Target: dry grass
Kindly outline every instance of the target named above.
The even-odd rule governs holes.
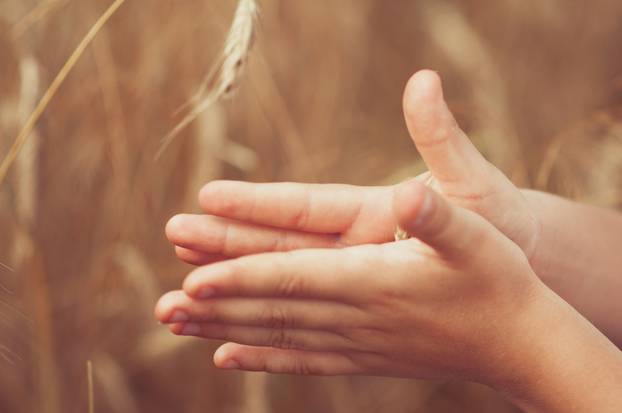
[[[0,183],[1,185],[9,169],[26,143],[33,131],[37,122],[79,59],[101,29],[122,5],[126,0],[115,0],[93,25],[63,66],[48,88],[43,94],[41,99],[30,116],[28,118],[24,126],[18,135],[14,143],[0,165]]]
[[[364,185],[392,181],[423,170],[406,133],[400,107],[402,88],[411,72],[429,66],[443,74],[450,104],[478,146],[519,183],[622,208],[622,96],[620,47],[622,4],[614,0],[570,4],[566,1],[515,0],[506,2],[452,1],[389,2],[362,0],[299,2],[263,0],[260,23],[242,22],[236,48],[224,50],[239,2],[151,2],[128,1],[95,37],[37,121],[0,189],[0,412],[88,412],[89,395],[85,388],[84,364],[93,360],[93,387],[99,412],[231,412],[292,411],[379,412],[505,412],[514,410],[490,392],[476,385],[363,378],[299,378],[219,372],[211,366],[211,352],[217,344],[172,337],[152,320],[152,306],[160,293],[178,286],[188,268],[176,261],[162,234],[163,223],[176,211],[196,211],[195,198],[201,184],[212,179],[337,181]],[[5,0],[0,10],[0,159],[4,156],[76,46],[113,1]],[[175,113],[202,84],[206,85],[186,112],[199,117],[182,130],[157,162],[153,161],[163,137],[179,123]],[[242,78],[236,63],[249,52],[253,30],[260,32]],[[219,99],[231,84],[240,84],[234,99]],[[205,71],[216,63],[218,68],[205,83]]]
[[[190,111],[182,120],[164,139],[162,146],[156,155],[156,159],[160,157],[163,152],[180,132],[218,101],[231,95],[236,88],[240,77],[243,71],[254,41],[256,25],[259,11],[256,0],[239,0],[229,32],[227,36],[222,54],[218,59],[218,63],[213,66],[193,98],[183,107],[190,107]]]

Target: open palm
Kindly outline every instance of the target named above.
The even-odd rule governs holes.
[[[402,222],[392,204],[398,186],[368,187],[286,183],[260,184],[226,181],[215,181],[206,185],[200,192],[199,202],[206,215],[176,215],[167,224],[167,236],[176,247],[176,252],[180,259],[195,265],[201,265],[233,257],[272,251],[285,251],[306,248],[337,248],[361,244],[382,243],[392,240],[397,221]],[[423,180],[451,202],[481,215],[521,247],[527,256],[531,257],[538,237],[539,223],[521,192],[495,167],[480,154],[457,124],[445,102],[439,77],[433,71],[422,71],[415,74],[408,83],[404,97],[404,112],[410,135],[430,171],[415,179]]]

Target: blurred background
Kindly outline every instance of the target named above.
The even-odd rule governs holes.
[[[86,361],[92,360],[97,412],[515,412],[496,394],[476,384],[362,378],[324,378],[277,376],[216,371],[210,359],[218,343],[174,337],[153,320],[152,307],[161,293],[177,287],[190,268],[178,262],[163,235],[163,226],[173,213],[198,211],[195,195],[203,183],[218,178],[264,181],[340,182],[369,185],[393,183],[424,170],[404,126],[400,98],[407,78],[417,69],[430,68],[441,72],[449,104],[478,147],[519,185],[543,189],[602,205],[622,207],[622,4],[619,0],[393,1],[370,0],[310,1],[263,0],[257,40],[235,97],[212,107],[183,132],[158,161],[153,161],[162,137],[180,120],[174,111],[191,97],[220,53],[236,5],[234,0],[127,0],[85,53],[43,115],[0,190],[0,412],[88,412]],[[22,125],[64,62],[111,0],[2,0],[0,6],[0,157],[4,157]]]

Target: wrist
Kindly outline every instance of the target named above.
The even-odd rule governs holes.
[[[531,217],[531,241],[528,245],[529,249],[525,253],[534,272],[541,278],[546,274],[550,274],[550,268],[551,258],[555,253],[553,250],[553,243],[546,241],[555,237],[555,235],[551,235],[551,226],[547,224],[547,217],[549,214],[547,210],[547,203],[543,200],[544,193],[538,191],[527,189],[521,189],[520,191],[525,201]]]
[[[487,384],[503,393],[518,406],[529,412],[555,412],[592,411],[607,412],[622,411],[622,396],[618,394],[622,377],[622,353],[582,316],[552,291],[542,285],[529,308],[517,317],[503,361],[504,371]]]

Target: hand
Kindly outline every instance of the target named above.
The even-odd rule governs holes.
[[[156,317],[175,333],[231,341],[218,349],[214,357],[217,367],[283,373],[331,375],[342,374],[384,375],[426,378],[441,377],[462,378],[494,383],[517,378],[521,363],[513,358],[529,332],[532,308],[545,289],[533,273],[522,251],[485,220],[472,212],[451,205],[433,191],[414,180],[394,189],[393,215],[402,227],[418,238],[378,245],[369,245],[338,249],[314,249],[254,255],[209,265],[195,270],[185,280],[183,290],[169,293],[162,298],[156,307]]]
[[[177,216],[170,221],[166,231],[181,258],[198,265],[224,261],[198,269],[187,277],[183,290],[166,294],[157,305],[156,316],[175,333],[231,341],[215,352],[216,366],[287,373],[328,374],[364,374],[415,377],[463,378],[485,383],[505,393],[526,411],[568,412],[592,411],[613,412],[622,410],[622,398],[617,390],[622,379],[622,353],[568,304],[537,280],[529,265],[539,274],[546,274],[551,251],[563,251],[568,241],[542,255],[543,246],[558,243],[562,227],[566,238],[576,239],[566,220],[555,215],[561,203],[543,201],[515,188],[504,175],[485,161],[459,129],[444,102],[438,76],[426,70],[415,75],[407,88],[404,107],[411,136],[431,171],[422,178],[460,209],[446,204],[442,198],[412,182],[392,187],[365,188],[331,185],[261,184],[214,182],[203,188],[199,200],[208,216]],[[416,238],[390,244],[398,223]],[[609,321],[611,312],[601,311],[597,300],[589,312],[596,320]],[[273,251],[287,251],[312,247],[328,249],[245,255]],[[596,221],[612,223],[612,240],[617,238],[615,218]],[[592,220],[583,218],[581,228],[593,228]],[[584,275],[591,264],[574,272]],[[600,244],[588,251],[595,256]],[[546,231],[541,231],[541,220],[546,222]],[[616,268],[604,260],[604,268]],[[554,273],[568,274],[556,267]]]
[[[341,185],[317,185],[288,183],[272,184],[255,184],[239,182],[216,181],[206,185],[200,193],[199,203],[207,215],[179,215],[172,218],[167,226],[167,236],[176,246],[177,255],[183,260],[198,266],[232,257],[271,251],[285,251],[304,248],[330,248],[392,241],[397,222],[392,206],[398,186],[374,187],[360,187]],[[527,256],[531,258],[538,238],[539,222],[523,195],[500,171],[485,160],[457,125],[443,98],[440,80],[433,71],[421,71],[413,76],[407,86],[404,98],[405,117],[411,137],[429,168],[429,172],[419,177],[455,204],[480,214],[521,247]]]

